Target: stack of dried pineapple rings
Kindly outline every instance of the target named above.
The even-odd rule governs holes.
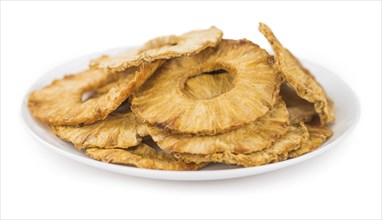
[[[260,23],[259,30],[266,37],[273,49],[274,56],[247,39],[235,40],[223,39],[223,32],[215,27],[189,32],[179,36],[173,35],[160,37],[149,41],[140,48],[126,51],[114,56],[103,56],[90,61],[88,69],[54,81],[49,85],[30,94],[28,105],[34,117],[49,125],[53,133],[65,141],[70,142],[78,149],[94,159],[109,163],[115,163],[151,169],[168,170],[197,170],[211,163],[223,163],[249,167],[282,161],[308,153],[320,147],[333,134],[327,125],[334,122],[334,104],[312,75],[278,40],[266,24]],[[90,97],[82,98],[90,92]]]

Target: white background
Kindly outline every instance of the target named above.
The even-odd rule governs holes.
[[[1,218],[199,218],[372,218],[381,218],[381,2],[273,2],[231,2],[144,2],[140,3],[126,2],[1,2]],[[47,71],[62,63],[80,56],[114,47],[139,45],[150,38],[162,35],[176,34],[195,29],[207,28],[213,24],[224,30],[226,38],[247,38],[267,48],[267,43],[257,30],[259,21],[267,23],[286,46],[298,56],[319,63],[342,77],[356,92],[361,102],[361,119],[355,130],[340,146],[314,159],[279,171],[252,177],[224,181],[202,182],[168,182],[136,178],[102,171],[67,159],[45,148],[32,138],[23,126],[20,114],[21,101],[29,86]]]

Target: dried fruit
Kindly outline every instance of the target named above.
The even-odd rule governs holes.
[[[175,133],[205,134],[217,134],[237,128],[254,121],[269,112],[276,100],[281,80],[280,74],[276,70],[267,52],[248,40],[224,40],[215,48],[209,48],[194,56],[176,58],[165,63],[135,94],[132,99],[132,110],[141,120],[162,128],[170,129]],[[196,99],[187,95],[182,91],[187,78],[207,72],[220,70],[228,72],[233,78],[233,86],[229,91],[216,97],[208,99]]]
[[[91,147],[104,148],[127,148],[135,146],[141,143],[143,137],[148,135],[145,125],[138,123],[133,113],[131,111],[126,113],[112,113],[105,119],[92,124],[79,127],[73,126],[53,126],[52,130],[57,136],[66,141],[73,143],[77,149],[81,150],[82,149]]]
[[[210,154],[219,152],[248,153],[261,150],[270,147],[276,140],[287,132],[289,127],[289,116],[284,102],[279,98],[277,102],[269,113],[255,121],[248,124],[240,128],[229,131],[221,134],[200,136],[187,134],[174,134],[169,131],[153,126],[148,126],[148,131],[150,135],[160,148],[171,152],[199,154]]]
[[[130,67],[141,65],[144,62],[151,62],[162,59],[170,59],[176,57],[194,55],[207,48],[216,46],[221,40],[223,32],[215,27],[208,28],[210,29],[202,30],[192,31],[179,36],[172,35],[158,38],[148,41],[141,49],[135,50],[130,50],[115,56],[103,56],[98,59],[93,61],[90,65],[91,67],[105,69],[109,72],[119,72],[124,71]]]
[[[317,123],[310,123],[306,125],[306,126],[309,132],[309,141],[305,144],[301,146],[301,147],[291,152],[290,153],[288,157],[290,158],[294,158],[307,153],[311,152],[315,150],[319,147],[329,138],[333,135],[333,132],[325,125],[320,125]]]
[[[98,160],[109,163],[115,163],[120,164],[133,165],[140,168],[152,169],[165,170],[196,170],[204,166],[204,164],[186,163],[164,152],[157,152],[152,148],[144,144],[141,144],[133,149],[108,149],[90,148],[86,150],[86,154],[92,158]]]
[[[313,103],[316,111],[319,115],[322,124],[334,122],[335,118],[334,107],[333,103],[328,98],[324,90],[321,86],[315,79],[313,75],[305,68],[301,64],[296,57],[285,48],[283,46],[278,40],[275,36],[270,28],[261,22],[259,26],[259,31],[265,36],[271,45],[275,54],[276,63],[279,67],[283,75],[287,81],[300,97],[306,100],[311,103]]]
[[[174,35],[159,37],[149,41],[139,48],[131,49],[116,55],[102,56],[90,62],[88,70],[56,80],[44,88],[31,92],[28,102],[28,106],[33,116],[49,126],[58,137],[69,142],[95,160],[149,169],[168,170],[197,170],[211,162],[225,163],[249,167],[273,163],[302,155],[313,151],[323,144],[334,133],[325,125],[334,121],[334,104],[314,78],[289,51],[285,49],[266,25],[260,24],[259,30],[264,34],[275,52],[275,56],[271,56],[257,45],[245,39],[239,40],[222,40],[223,32],[213,26],[209,29],[189,32],[179,36]]]
[[[290,127],[289,131],[282,137],[278,140],[270,147],[263,150],[248,154],[237,154],[230,152],[226,152],[203,155],[201,154],[182,154],[178,153],[174,155],[187,163],[195,162],[193,163],[219,162],[238,165],[248,167],[253,166],[257,166],[280,161],[287,159],[289,152],[294,150],[305,144],[308,140],[309,135],[307,130],[303,123],[299,125],[294,125]]]
[[[162,64],[162,60],[152,63],[146,63],[136,68],[132,68],[123,73],[119,73],[116,81],[115,76],[110,75],[101,70],[87,70],[80,73],[66,76],[62,79],[53,81],[51,84],[39,90],[34,91],[29,95],[28,106],[33,115],[45,123],[52,125],[74,125],[89,124],[104,119],[113,111],[150,77],[155,70]],[[115,81],[115,87],[113,87],[103,94],[93,98],[83,101],[82,97],[84,93],[95,90],[104,86]]]

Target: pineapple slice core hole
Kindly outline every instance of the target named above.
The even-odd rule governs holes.
[[[183,93],[187,96],[192,99],[203,100],[211,99],[221,95],[227,92],[231,89],[233,85],[232,80],[233,82],[233,77],[226,70],[222,69],[218,69],[207,72],[203,72],[197,75],[188,78],[185,82],[183,89]]]

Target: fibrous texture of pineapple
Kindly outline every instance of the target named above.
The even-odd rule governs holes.
[[[131,68],[115,75],[108,74],[100,69],[88,70],[75,74],[66,76],[62,79],[53,81],[51,84],[43,88],[32,92],[29,97],[28,106],[33,115],[45,123],[52,125],[73,125],[90,124],[104,119],[112,112],[149,78],[153,73],[162,63],[162,61],[158,61],[151,63],[145,63],[138,67]],[[109,88],[102,94],[84,101],[82,98],[85,93],[96,90],[113,82],[115,86]]]
[[[333,135],[333,133],[326,125],[322,125],[318,123],[314,122],[313,122],[306,125],[309,132],[309,139],[308,143],[295,150],[291,152],[290,153],[288,157],[290,158],[294,158],[307,153],[311,152],[315,150],[319,147],[329,138]]]
[[[136,147],[131,149],[110,149],[90,148],[86,150],[86,154],[92,158],[98,160],[109,163],[124,164],[129,165],[133,165],[140,168],[152,169],[165,170],[196,170],[204,166],[205,164],[186,163],[176,158],[172,155],[168,154],[164,152],[158,152],[154,149],[145,144],[141,144]]]
[[[305,68],[301,64],[296,57],[281,44],[275,36],[270,28],[261,22],[259,26],[259,31],[266,37],[269,43],[270,43],[275,54],[276,63],[279,67],[282,73],[286,80],[289,84],[296,92],[299,96],[309,102],[314,104],[315,109],[319,116],[322,124],[334,122],[335,118],[335,111],[333,102],[328,98],[324,90],[321,86],[315,79],[313,75]]]
[[[181,56],[189,56],[198,53],[207,48],[216,46],[221,40],[223,35],[222,31],[215,27],[208,28],[210,29],[191,31],[179,36],[172,35],[168,36],[165,36],[153,39],[145,43],[143,47],[137,50],[132,50],[113,56],[103,56],[91,62],[90,67],[93,68],[99,68],[104,69],[109,72],[119,72],[124,71],[130,67],[139,65],[143,62],[151,62],[162,59],[169,59]]]
[[[224,163],[247,167],[264,165],[294,158],[313,151],[320,147],[333,133],[327,125],[335,120],[334,104],[314,77],[278,40],[269,27],[261,23],[259,29],[271,45],[275,55],[269,55],[266,51],[247,39],[235,40],[222,39],[223,32],[215,27],[204,30],[192,31],[179,36],[172,35],[155,38],[145,43],[142,47],[130,49],[118,54],[103,55],[90,62],[89,69],[54,81],[49,85],[30,93],[28,102],[28,106],[33,116],[49,126],[55,135],[70,143],[90,157],[99,161],[148,169],[169,170],[197,170],[210,163]]]
[[[57,136],[66,141],[73,143],[77,149],[82,149],[91,147],[104,148],[127,148],[135,146],[141,143],[142,137],[147,136],[147,130],[145,125],[138,123],[133,113],[132,112],[122,113],[118,113],[114,112],[105,119],[89,125],[79,126],[52,126],[52,130]]]
[[[220,152],[245,153],[249,153],[261,150],[270,147],[274,142],[288,131],[289,127],[289,115],[284,102],[280,97],[277,102],[271,110],[267,114],[255,121],[236,129],[231,130],[224,133],[213,135],[202,135],[180,134],[173,133],[170,131],[159,128],[155,126],[148,126],[148,131],[150,135],[160,148],[172,152],[199,154],[210,154]]]
[[[224,40],[215,48],[208,48],[198,54],[189,57],[185,56],[167,61],[134,95],[132,99],[132,111],[143,121],[161,128],[170,129],[176,133],[203,134],[217,134],[241,127],[263,116],[270,111],[276,101],[281,81],[281,77],[267,52],[248,40]],[[184,93],[185,83],[188,78],[210,71],[225,71],[232,76],[232,87],[225,93],[209,99],[199,99],[191,97],[189,93]]]
[[[287,159],[289,152],[297,149],[307,143],[309,136],[308,131],[302,122],[300,125],[292,125],[286,134],[276,141],[271,147],[255,152],[248,154],[237,154],[230,152],[215,153],[206,155],[196,154],[188,154],[176,153],[175,156],[181,159],[186,162],[190,163],[192,162],[196,163],[217,162],[239,165],[247,167],[253,166],[257,166],[280,161]]]
[[[106,67],[106,63],[111,63],[113,59],[114,60],[116,61],[121,59],[124,58],[135,57],[139,56],[140,50],[139,48],[132,48],[125,50],[122,52],[120,52],[115,55],[102,55],[95,59],[90,60],[89,64],[89,68],[92,69],[102,69],[107,72],[109,73],[113,73],[122,72],[129,68],[124,68],[123,71],[121,67],[118,72],[116,68],[114,71],[112,71]],[[140,64],[136,65],[137,66]]]

